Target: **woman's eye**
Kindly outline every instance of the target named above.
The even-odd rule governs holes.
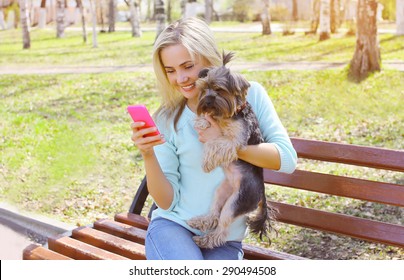
[[[184,68],[189,69],[190,69],[194,67],[194,64],[190,65],[188,65]]]

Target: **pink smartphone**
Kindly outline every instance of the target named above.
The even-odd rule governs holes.
[[[131,105],[127,107],[127,110],[134,122],[144,122],[145,124],[144,128],[152,127],[156,127],[155,123],[152,118],[146,107],[143,105]],[[158,130],[155,132],[144,135],[147,136],[156,136],[160,134]]]

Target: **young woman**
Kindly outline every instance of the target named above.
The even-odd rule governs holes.
[[[224,246],[211,249],[200,249],[191,238],[202,233],[188,226],[186,221],[193,217],[205,214],[209,211],[216,189],[224,178],[223,170],[218,168],[207,174],[201,168],[202,161],[203,142],[219,136],[221,132],[214,120],[206,116],[212,125],[205,130],[195,131],[194,122],[199,93],[195,85],[200,70],[209,66],[221,66],[222,57],[218,49],[212,32],[206,23],[196,18],[186,18],[173,23],[161,33],[154,44],[153,57],[153,65],[157,80],[158,89],[162,98],[162,104],[154,116],[161,136],[143,137],[157,128],[143,128],[144,124],[138,121],[132,124],[132,140],[143,155],[149,192],[158,207],[152,214],[152,220],[148,228],[146,240],[146,255],[148,259],[242,259],[243,255],[241,243],[246,234],[246,217],[240,217],[231,225],[228,240]],[[297,156],[289,138],[264,88],[256,82],[251,82],[247,98],[257,116],[265,142],[258,145],[252,145],[237,153],[240,159],[261,167],[288,173],[293,172],[296,166]]]

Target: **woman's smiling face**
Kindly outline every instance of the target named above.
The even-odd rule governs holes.
[[[195,83],[198,79],[198,75],[201,70],[206,67],[206,66],[199,57],[192,58],[187,49],[182,44],[177,44],[163,48],[160,53],[160,57],[168,79],[171,85],[175,86],[183,95],[187,100],[188,107],[192,108],[197,105],[198,99],[199,91],[196,87]]]

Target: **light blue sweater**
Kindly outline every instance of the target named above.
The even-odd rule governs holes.
[[[198,139],[198,135],[193,126],[196,115],[186,106],[177,124],[177,132],[171,124],[168,128],[165,120],[157,120],[158,128],[164,135],[167,142],[154,148],[157,158],[164,173],[174,189],[174,197],[171,206],[166,210],[159,208],[153,212],[152,218],[161,217],[174,221],[200,236],[200,231],[189,227],[186,222],[190,218],[208,213],[212,203],[215,191],[224,179],[224,174],[222,168],[217,168],[209,173],[205,173],[202,169],[203,144]],[[270,99],[264,88],[256,82],[251,82],[247,98],[257,116],[265,142],[275,144],[280,154],[281,162],[280,172],[290,173],[294,171],[297,161],[297,156],[285,129],[281,123]],[[245,217],[240,217],[230,226],[228,241],[242,241],[246,233],[246,222]]]

